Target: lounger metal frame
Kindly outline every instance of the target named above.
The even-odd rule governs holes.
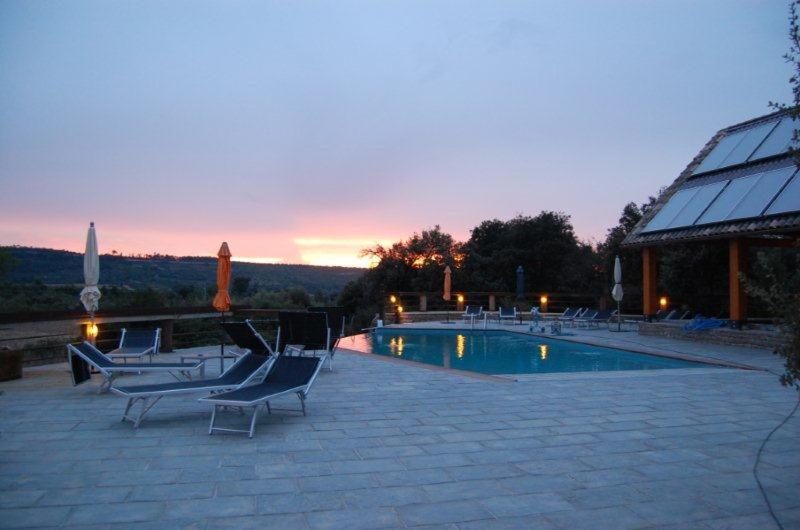
[[[295,387],[248,402],[243,401],[223,400],[216,399],[212,396],[199,400],[213,405],[208,432],[211,436],[215,431],[237,433],[247,433],[250,439],[254,436],[256,424],[260,408],[264,407],[269,415],[275,410],[298,412],[294,409],[274,408],[270,406],[269,401],[276,398],[294,393],[298,396],[301,404],[301,411],[303,416],[307,416],[305,400],[325,361],[324,355],[320,360],[308,382],[304,385]],[[218,409],[226,407],[237,408],[242,411],[245,407],[251,407],[253,411],[250,421],[249,430],[217,427],[215,423]],[[273,363],[265,375],[265,379],[269,376],[269,372],[275,364]]]
[[[210,385],[203,387],[196,387],[181,389],[173,389],[153,392],[153,391],[140,393],[132,392],[124,392],[114,387],[110,389],[114,394],[129,398],[121,421],[130,421],[134,424],[134,428],[138,428],[145,416],[159,400],[166,396],[199,392],[208,392],[212,394],[242,388],[250,384],[261,382],[274,361],[276,357],[270,356],[263,364],[242,382],[238,384],[216,385]],[[246,359],[246,355],[243,355],[220,375],[217,379],[221,378]],[[141,408],[137,416],[128,414],[137,402],[141,402]]]
[[[513,310],[513,313],[504,315],[502,306],[498,311],[498,324],[502,324],[503,320],[511,320],[513,325],[517,325],[518,316],[517,307],[510,308]]]
[[[143,350],[139,353],[114,353],[114,350],[105,355],[111,359],[120,358],[126,363],[128,358],[136,358],[141,359],[144,355],[148,355],[150,362],[152,362],[153,355],[157,355],[160,349],[161,333],[161,328],[155,328],[154,333],[154,342],[152,346]],[[125,339],[128,332],[127,328],[122,328],[119,342],[117,350],[123,348]]]
[[[191,371],[198,369],[202,366],[203,362],[199,362],[184,369],[179,369],[174,367],[152,366],[131,366],[124,364],[117,364],[89,342],[83,342],[97,353],[115,365],[114,367],[102,367],[93,361],[77,348],[71,344],[67,344],[68,353],[79,356],[102,375],[104,380],[97,392],[101,393],[110,389],[114,380],[119,374],[128,373],[140,373],[144,371],[151,372],[165,372],[169,374],[179,381],[183,381],[175,372],[182,375],[187,379],[191,379]],[[67,355],[70,369],[72,369],[72,355]]]

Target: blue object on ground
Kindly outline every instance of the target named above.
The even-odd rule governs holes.
[[[720,319],[707,317],[697,314],[692,321],[683,326],[685,332],[708,330],[720,328],[725,326],[725,321]]]

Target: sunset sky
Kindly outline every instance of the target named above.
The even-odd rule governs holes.
[[[570,214],[580,238],[599,241],[627,201],[642,201],[673,180],[714,132],[725,126],[766,113],[769,100],[788,101],[790,68],[781,57],[788,49],[787,1],[429,1],[246,2],[242,1],[40,2],[5,0],[0,11],[0,243],[82,250],[88,221],[96,221],[101,252],[213,255],[225,239],[236,257],[275,262],[345,265],[362,264],[358,251],[377,242],[387,243],[436,224],[461,239],[483,219],[558,210]]]

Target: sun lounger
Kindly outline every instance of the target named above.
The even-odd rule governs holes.
[[[498,314],[498,321],[501,325],[504,320],[511,320],[512,325],[516,324],[518,318],[517,311],[516,307],[506,308],[508,307],[500,307]]]
[[[582,323],[586,325],[587,329],[593,326],[595,326],[599,328],[600,324],[607,323],[611,320],[610,319],[616,315],[616,310],[602,310],[600,311],[596,311],[593,316],[582,321]]]
[[[250,320],[245,320],[242,322],[223,322],[221,325],[223,329],[237,347],[241,350],[245,350],[251,353],[264,356],[275,355],[275,352],[265,339],[255,328]]]
[[[138,428],[145,416],[160,399],[167,396],[201,392],[212,393],[240,388],[257,381],[267,370],[274,357],[253,353],[248,353],[241,357],[230,367],[217,378],[144,385],[138,385],[122,387],[112,387],[111,391],[118,395],[129,398],[123,416],[123,421],[130,421],[134,424],[134,428]],[[141,409],[136,416],[130,414],[131,409],[137,402],[141,402]]]
[[[91,372],[90,367],[96,370],[105,378],[99,390],[101,392],[110,388],[115,377],[121,374],[128,373],[161,372],[170,374],[177,379],[182,380],[177,374],[181,374],[188,378],[191,371],[197,370],[202,366],[202,362],[190,363],[134,363],[118,364],[114,362],[89,342],[84,342],[77,345],[67,344],[68,360],[73,378],[73,384],[78,385],[90,379]]]
[[[578,320],[586,317],[589,313],[590,309],[588,308],[579,308],[570,316],[564,316],[557,318],[561,323],[566,326],[574,325]]]
[[[287,347],[304,354],[308,353],[315,356],[321,355],[329,358],[329,367],[332,371],[332,331],[328,325],[327,314],[322,312],[285,311],[287,312],[279,312],[278,318],[279,322],[278,335],[278,351],[285,351]]]
[[[341,306],[321,306],[317,307],[309,307],[308,312],[321,312],[326,314],[327,324],[330,331],[330,348],[328,357],[329,365],[329,369],[332,370],[332,364],[333,356],[338,345],[339,340],[345,336],[346,320],[345,308]]]
[[[658,321],[667,320],[671,318],[676,312],[675,310],[662,309],[662,310],[657,311],[653,318],[653,321]]]
[[[112,359],[122,358],[124,363],[130,358],[139,360],[147,354],[151,363],[153,355],[157,355],[159,351],[160,337],[160,327],[153,330],[130,330],[122,327],[119,344],[117,348],[107,353],[106,356]]]
[[[598,310],[589,309],[585,311],[578,317],[574,318],[572,322],[575,327],[579,327],[583,324],[589,325],[587,324],[599,314]]]
[[[465,323],[468,322],[472,325],[474,325],[475,321],[483,317],[485,323],[486,316],[483,312],[482,306],[472,306],[468,305],[462,315]]]
[[[573,309],[568,307],[562,314],[555,317],[555,320],[562,322],[572,321],[582,310],[583,312],[582,308],[577,308]]]
[[[266,408],[268,413],[272,412],[270,401],[282,396],[296,394],[300,401],[303,415],[306,415],[305,400],[323,364],[324,357],[307,357],[280,355],[270,367],[264,379],[261,383],[200,399],[199,401],[213,405],[209,429],[209,434],[218,431],[248,433],[249,437],[253,437],[259,410],[262,406]],[[225,428],[215,426],[218,410],[223,407],[253,408],[249,430]]]

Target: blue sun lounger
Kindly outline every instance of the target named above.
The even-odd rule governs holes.
[[[148,356],[150,362],[152,362],[152,356],[159,354],[160,336],[160,327],[153,330],[131,330],[122,328],[118,347],[106,354],[109,358],[114,359],[121,358],[125,363],[129,359],[140,359],[146,355]]]
[[[212,410],[209,428],[209,436],[216,431],[242,433],[247,433],[251,439],[254,435],[259,409],[264,406],[269,414],[276,409],[270,408],[270,401],[282,396],[296,394],[300,401],[303,415],[306,416],[306,409],[305,400],[323,364],[325,356],[317,357],[309,357],[280,355],[270,367],[264,379],[261,383],[203,398],[199,401],[212,405]],[[225,407],[246,408],[252,408],[252,413],[249,430],[240,429],[222,428],[215,425],[218,410]]]
[[[217,378],[122,387],[112,387],[111,391],[118,395],[128,398],[122,421],[130,421],[134,424],[134,428],[138,428],[145,416],[161,398],[168,396],[202,392],[207,393],[220,392],[240,388],[259,380],[259,376],[263,376],[274,357],[252,353],[248,353],[241,357],[230,367]],[[141,402],[141,409],[136,416],[130,414],[131,409],[137,402]]]
[[[107,391],[112,385],[114,378],[121,374],[128,373],[139,373],[150,372],[168,373],[177,379],[181,380],[178,374],[190,379],[190,372],[198,369],[202,366],[202,362],[188,363],[135,363],[117,364],[90,343],[84,342],[77,345],[68,344],[67,347],[69,364],[73,380],[73,385],[77,385],[88,381],[91,377],[91,368],[95,369],[103,376],[104,380],[100,387],[99,392]]]

